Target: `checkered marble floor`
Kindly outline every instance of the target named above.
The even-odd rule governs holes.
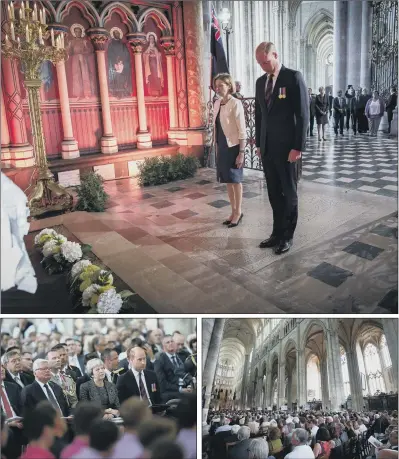
[[[366,134],[359,134],[354,136],[351,129],[348,131],[344,130],[344,135],[336,137],[332,127],[328,125],[326,142],[318,141],[316,127],[313,137],[308,137],[308,148],[303,157],[303,179],[331,186],[342,187],[389,197],[397,197],[398,153],[398,145],[397,138],[391,137],[379,131],[377,139]]]

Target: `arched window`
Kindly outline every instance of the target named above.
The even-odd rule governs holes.
[[[307,400],[310,401],[317,400],[321,400],[321,382],[320,365],[318,357],[313,354],[308,358],[307,369]]]
[[[391,367],[392,366],[392,362],[391,360],[389,351],[386,340],[385,335],[382,335],[380,342],[380,349],[384,367],[387,368]]]
[[[343,380],[345,397],[347,398],[350,394],[351,393],[350,386],[350,381],[347,362],[346,352],[342,345],[340,347],[341,367]]]
[[[380,358],[377,347],[373,343],[368,343],[364,349],[364,359],[369,390],[369,392],[373,395],[378,391],[385,392],[385,384],[383,376]]]

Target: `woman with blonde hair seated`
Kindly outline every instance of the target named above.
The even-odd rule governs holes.
[[[222,223],[230,228],[236,227],[241,221],[243,217],[242,208],[242,194],[243,190],[242,185],[244,158],[244,152],[246,137],[246,131],[244,110],[241,101],[233,97],[235,89],[232,77],[226,73],[216,75],[213,81],[213,86],[215,91],[220,98],[215,101],[214,108],[214,135],[216,150],[217,180],[221,183],[226,183],[229,199],[231,206],[231,215]]]

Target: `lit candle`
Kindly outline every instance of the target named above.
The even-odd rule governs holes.
[[[51,40],[52,46],[55,46],[54,39],[54,30],[52,27],[51,32]]]
[[[25,9],[23,1],[21,2],[20,17],[21,19],[25,19]]]
[[[10,28],[11,36],[12,40],[15,40],[15,35],[14,24],[12,21],[10,24]]]
[[[21,46],[20,40],[20,38],[18,35],[17,39],[18,45],[19,50]]]
[[[11,12],[11,8],[9,4],[8,7],[8,18],[11,19],[12,19]]]
[[[43,24],[46,24],[46,12],[43,6]]]
[[[42,29],[39,25],[39,43],[42,44],[43,44]]]
[[[11,15],[12,19],[15,19],[15,12],[14,7],[14,3],[12,0],[11,5]]]
[[[44,13],[43,9],[40,9],[40,14],[39,12],[40,17],[40,21],[43,25],[44,24],[43,13]]]
[[[10,45],[8,36],[6,33],[5,38],[5,43],[6,47],[9,47]]]
[[[61,35],[61,47],[64,48],[65,48],[65,44],[64,39],[65,37],[63,33]]]
[[[30,41],[29,36],[29,28],[27,23],[26,28],[26,41],[28,42]]]
[[[37,19],[37,7],[36,3],[34,3],[33,14],[32,18],[36,21]]]

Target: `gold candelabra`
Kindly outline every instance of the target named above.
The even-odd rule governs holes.
[[[31,120],[32,132],[35,155],[35,183],[29,187],[31,191],[28,197],[28,203],[32,217],[36,217],[49,212],[71,210],[73,201],[72,195],[65,190],[62,186],[55,182],[54,177],[48,166],[43,130],[39,92],[42,82],[40,76],[41,66],[44,61],[50,61],[54,64],[67,58],[67,52],[64,46],[64,36],[62,27],[55,37],[54,28],[48,31],[44,7],[39,9],[34,1],[32,9],[28,1],[21,1],[18,9],[15,8],[13,0],[8,6],[9,35],[7,34],[2,45],[2,52],[5,58],[20,60],[25,79],[24,84],[28,93],[29,113]],[[51,39],[51,45],[46,45],[44,40]]]

